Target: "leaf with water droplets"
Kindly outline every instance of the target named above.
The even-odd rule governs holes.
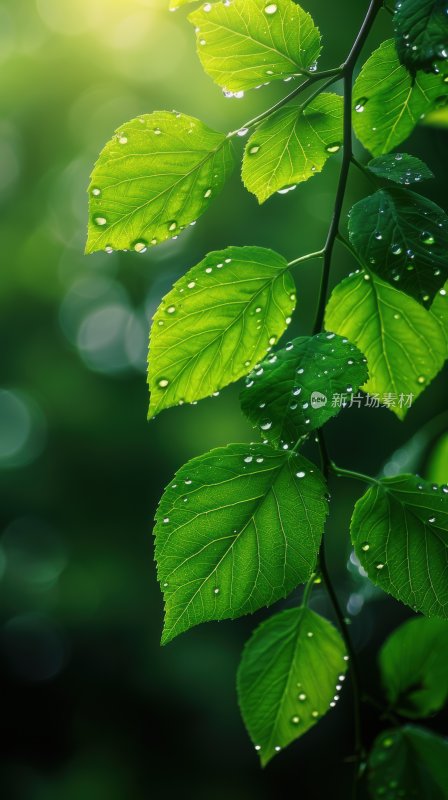
[[[399,798],[417,800],[447,800],[446,789],[448,785],[448,741],[423,728],[411,725],[384,731],[376,738],[368,760],[368,777],[371,800],[379,800]]]
[[[162,642],[166,643],[188,628],[206,621],[235,618],[269,605],[290,593],[297,585],[306,581],[314,570],[327,512],[326,489],[324,480],[318,469],[306,459],[296,454],[276,450],[264,445],[232,444],[193,459],[181,468],[165,491],[157,512],[155,533],[158,576],[165,598],[165,624]],[[305,478],[297,479],[297,471],[305,472]]]
[[[406,153],[392,153],[376,157],[367,164],[367,169],[377,177],[403,185],[407,185],[416,184],[434,177],[433,173],[421,159]]]
[[[342,135],[343,101],[339,95],[323,93],[303,109],[291,107],[283,108],[274,113],[269,119],[257,128],[247,143],[243,160],[242,178],[246,188],[256,196],[261,203],[277,191],[281,190],[307,180],[321,170],[332,153],[337,153],[341,149]]]
[[[303,606],[278,613],[258,626],[245,646],[237,677],[238,698],[245,725],[260,757],[262,765],[266,765],[278,752],[312,728],[337,702],[337,683],[344,679],[347,666],[347,660],[344,644],[339,633],[331,623],[311,610]]]
[[[438,97],[447,94],[448,86],[440,74],[418,72],[414,78],[399,62],[393,39],[384,42],[373,53],[364,65],[355,83],[353,91],[354,105],[353,124],[356,135],[363,145],[375,156],[390,152],[410,135],[422,116],[431,109]]]
[[[358,202],[350,211],[349,220],[350,239],[365,266],[415,299],[427,308],[448,277],[448,217],[442,209],[431,201],[406,189],[391,188],[380,190]]]
[[[128,249],[144,252],[146,248],[178,235],[188,225],[204,213],[231,173],[234,163],[231,141],[224,135],[213,131],[197,119],[173,112],[155,112],[135,119],[122,126],[103,150],[91,175],[87,253],[106,249],[121,250]]]
[[[248,376],[240,397],[242,409],[251,422],[260,429],[263,436],[273,443],[291,446],[300,438],[321,427],[341,410],[342,404],[333,402],[335,396],[345,396],[349,403],[351,394],[356,394],[360,386],[366,382],[368,375],[365,357],[350,341],[332,333],[321,333],[311,337],[302,337],[292,340],[283,350],[278,350]],[[265,431],[264,423],[267,418],[273,424]]]
[[[196,28],[198,54],[205,72],[220,86],[233,92],[253,88],[268,82],[302,74],[314,66],[321,49],[319,32],[309,14],[291,0],[276,0],[275,4],[263,0],[234,0],[230,3],[216,3],[207,8],[203,7],[189,14],[189,19]]]
[[[429,617],[448,618],[448,584],[446,578],[448,567],[448,496],[442,487],[437,487],[412,474],[378,480],[356,503],[351,522],[351,536],[356,554],[371,580],[396,599]]]
[[[391,398],[388,407],[403,420],[409,408],[440,370],[448,355],[446,336],[441,323],[437,316],[424,308],[412,298],[373,274],[359,272],[350,276],[337,285],[328,302],[325,320],[326,328],[348,338],[364,353],[368,360],[369,380],[362,388],[373,397],[371,406],[381,405],[384,394]]]
[[[432,69],[435,61],[448,58],[448,38],[447,5],[446,0],[401,0],[396,6],[394,16],[395,38],[397,50],[401,63],[413,72],[419,69]]]
[[[382,681],[390,707],[403,716],[412,718],[427,717],[440,710],[445,704],[448,698],[448,621],[439,619],[429,619],[422,617],[408,620],[391,634],[381,648],[379,655],[379,662]]]
[[[438,322],[445,337],[447,348],[447,354],[448,352],[448,280],[443,288],[438,293],[431,306],[431,313]]]
[[[210,395],[246,374],[271,348],[284,332],[296,301],[294,282],[285,259],[273,250],[257,247],[230,247],[224,250],[212,252],[183,276],[163,300],[155,315],[150,338],[148,380],[151,392],[150,419],[163,409],[185,402],[193,402]]]

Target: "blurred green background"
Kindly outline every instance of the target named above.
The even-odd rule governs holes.
[[[148,111],[174,108],[199,117],[218,130],[235,129],[286,92],[283,83],[230,100],[203,74],[194,51],[194,37],[184,10],[169,14],[164,0],[0,0],[0,306],[0,461],[1,535],[0,539],[2,794],[8,800],[137,800],[176,792],[196,798],[264,800],[296,792],[302,798],[347,798],[351,767],[343,760],[352,752],[350,681],[336,710],[263,772],[240,721],[233,680],[243,642],[266,611],[241,621],[201,626],[161,650],[162,604],[154,569],[151,529],[157,501],[174,471],[191,457],[223,443],[250,440],[254,436],[238,409],[238,387],[231,387],[216,398],[166,412],[148,425],[145,365],[150,316],[174,280],[209,250],[232,244],[270,245],[290,259],[322,246],[331,214],[340,156],[332,158],[322,174],[286,196],[275,196],[260,209],[235,176],[204,218],[177,239],[145,253],[84,256],[88,175],[100,149],[122,122]],[[330,451],[341,465],[372,472],[410,469],[442,482],[448,480],[448,440],[442,438],[446,428],[447,374],[439,376],[401,424],[387,410],[348,409],[327,426]],[[375,591],[360,573],[347,536],[349,516],[360,487],[340,480],[332,489],[333,511],[328,530],[331,569],[355,639],[367,690],[379,695],[374,653],[389,631],[409,614],[406,609]],[[350,46],[367,4],[358,0],[336,3],[308,0],[305,4],[322,30],[325,48],[321,68],[338,65]],[[448,165],[447,133],[422,126],[405,148],[426,160],[438,177],[425,191],[443,206]],[[310,333],[321,271],[318,262],[308,262],[297,271],[298,303],[292,334]],[[382,15],[364,55],[390,34],[390,18]],[[354,268],[347,253],[336,251],[334,282]],[[348,204],[370,189],[356,172],[351,179]],[[368,743],[382,725],[367,708],[364,731]],[[311,605],[332,617],[325,594],[318,588]],[[279,607],[297,603],[301,589]],[[443,731],[443,714],[430,724]],[[316,460],[314,444],[306,454]]]

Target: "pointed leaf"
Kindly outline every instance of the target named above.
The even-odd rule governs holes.
[[[387,180],[403,185],[408,185],[420,182],[434,177],[433,173],[421,159],[406,153],[393,153],[383,155],[373,159],[367,164],[367,169],[378,177]]]
[[[165,600],[165,626],[162,642],[167,642],[183,631],[204,621],[239,617],[271,604],[290,593],[297,585],[306,581],[314,570],[327,512],[326,489],[323,477],[315,466],[299,455],[276,450],[264,445],[233,444],[210,452],[192,460],[179,470],[171,484],[166,489],[159,506],[155,531],[158,574]]]
[[[394,17],[395,36],[397,50],[401,63],[413,72],[418,69],[432,69],[435,60],[448,58],[448,32],[446,0],[401,0],[396,6]]]
[[[192,402],[208,396],[246,374],[266,353],[282,334],[290,321],[290,316],[295,306],[295,287],[285,258],[271,250],[257,247],[230,247],[224,250],[212,252],[182,277],[165,297],[155,315],[151,333],[149,355],[149,384],[151,392],[150,417],[155,416],[160,410],[184,402]]]
[[[305,733],[319,721],[336,703],[340,687],[339,682],[344,679],[347,666],[344,644],[338,631],[326,620],[307,608],[301,607],[284,611],[271,617],[257,628],[245,647],[238,672],[237,683],[240,707],[247,730],[259,754],[262,765],[267,764],[275,754]]]
[[[412,798],[416,800],[447,800],[446,788],[448,784],[448,741],[420,727],[408,725],[402,728],[383,732],[376,740],[369,756],[368,765],[370,795],[373,800],[382,800],[386,797],[397,798]],[[391,795],[386,793],[392,790]]]
[[[398,711],[401,715],[413,718],[426,717],[440,710],[448,699],[448,621],[438,619],[416,618],[407,621],[392,633],[380,650],[379,658],[382,680],[390,706]]]
[[[215,132],[194,118],[173,112],[156,112],[139,117],[121,126],[101,153],[92,173],[90,187],[88,238],[86,252],[91,253],[100,249],[115,250],[132,249],[142,253],[150,245],[154,245],[174,236],[203,213],[223,187],[233,168],[234,162],[231,142],[225,135]]]
[[[447,343],[442,326],[435,315],[425,309],[412,298],[372,274],[359,272],[345,279],[334,289],[327,306],[325,322],[327,329],[347,337],[367,356],[369,379],[362,389],[377,397],[379,404],[385,402],[400,419],[404,418],[410,406],[441,369],[447,356]]]
[[[365,63],[354,85],[354,108],[353,123],[356,135],[363,145],[374,155],[388,153],[410,135],[422,115],[429,111],[438,97],[446,95],[448,87],[441,75],[420,72],[414,77],[399,62],[393,40],[388,40],[380,45]]]
[[[283,349],[270,356],[246,378],[246,385],[241,394],[242,410],[255,426],[259,427],[263,436],[273,443],[292,445],[300,438],[319,428],[340,411],[341,406],[333,403],[333,394],[356,393],[368,377],[365,356],[346,339],[331,333],[322,333],[311,337],[301,337],[294,340]]]
[[[381,479],[356,503],[351,523],[351,535],[356,554],[371,580],[395,598],[427,616],[448,617],[448,584],[446,578],[448,567],[448,495],[445,488],[435,487],[414,475],[400,475],[395,477]]]
[[[351,210],[349,217],[349,229],[350,239],[365,265],[377,274],[428,307],[436,294],[443,286],[448,277],[448,218],[444,211],[428,199],[405,189],[392,188],[380,190],[358,202]]]
[[[228,3],[206,4],[189,15],[189,19],[196,28],[198,54],[205,72],[222,88],[234,92],[250,89],[265,83],[303,74],[312,66],[318,57],[321,49],[319,32],[309,14],[291,0],[278,0],[274,3],[267,0],[233,0]]]
[[[292,107],[283,108],[273,114],[266,122],[259,126],[247,143],[243,160],[242,177],[246,188],[255,195],[261,203],[277,191],[291,188],[296,184],[307,180],[321,170],[332,153],[336,153],[340,149],[342,140],[343,99],[337,95],[323,93],[302,110]]]

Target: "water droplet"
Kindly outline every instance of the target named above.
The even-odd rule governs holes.
[[[187,285],[188,288],[191,289],[195,287],[196,283],[195,281],[190,281]]]
[[[311,716],[314,718],[318,718],[319,716],[319,712],[316,710],[315,710],[311,712]]]
[[[376,565],[376,569],[381,570],[384,568],[385,564],[381,562]]]
[[[92,189],[91,192],[93,196],[97,197],[101,195],[101,189],[95,187],[95,188]]]
[[[216,595],[219,594],[220,590],[217,586],[214,590],[214,594]]]
[[[169,223],[168,228],[169,231],[173,231],[176,230],[177,226],[177,222],[175,221],[173,221]]]
[[[306,475],[305,471],[300,471],[296,473],[296,477],[302,479],[300,478],[304,478]]]
[[[423,231],[420,236],[421,241],[426,245],[432,245],[435,243],[435,239],[433,235],[429,232]]]
[[[118,139],[119,143],[123,145],[128,143],[128,138],[124,135],[120,135]]]
[[[253,456],[247,456],[244,458],[244,462],[249,463],[251,463],[253,459]]]
[[[141,240],[136,242],[133,246],[133,249],[138,253],[145,253],[147,250],[147,242],[143,240]]]
[[[94,219],[94,223],[99,226],[102,227],[106,225],[107,223],[107,221],[105,217],[99,216],[95,216]]]
[[[302,702],[306,701],[307,697],[305,693],[304,694],[303,692],[298,695],[298,700]]]
[[[158,386],[161,388],[165,388],[169,385],[169,381],[166,379],[163,378],[158,380]]]
[[[341,146],[341,143],[337,142],[327,145],[325,148],[326,151],[331,154],[336,153],[340,150]]]
[[[170,305],[166,310],[166,311],[168,314],[172,314],[175,313],[176,309],[174,305]]]
[[[248,150],[249,154],[252,155],[256,154],[260,150],[260,146],[256,145],[252,145]]]
[[[169,523],[170,520],[169,517],[165,517],[163,520],[164,525],[165,524]]]
[[[434,516],[433,516],[428,519],[428,522],[432,524],[433,523],[436,521],[436,517]]]
[[[212,189],[210,188],[209,188],[205,191],[204,196],[204,198],[208,198],[210,197],[212,193]]]
[[[417,377],[417,383],[422,384],[423,384],[427,381],[426,380],[425,376],[421,375]]]
[[[365,106],[367,102],[367,98],[366,97],[362,97],[356,102],[355,107],[355,111],[359,113],[361,113],[365,110]]]
[[[314,634],[312,631],[308,631],[307,633],[307,637],[310,638],[311,638],[315,635]]]
[[[212,5],[210,3],[206,3],[205,5],[204,3],[203,10],[207,13],[211,11]]]
[[[281,751],[281,746],[278,745],[274,747],[274,750],[277,752]]]
[[[255,745],[255,749],[256,751],[260,751],[261,750],[261,746],[259,745]]]
[[[261,423],[260,424],[260,428],[263,430],[268,430],[272,427],[272,423],[270,420],[266,420]]]
[[[266,5],[264,10],[267,15],[272,15],[276,13],[277,11],[277,5],[273,3],[269,3],[271,4]]]
[[[296,725],[300,723],[300,717],[295,715],[291,719],[292,724]]]

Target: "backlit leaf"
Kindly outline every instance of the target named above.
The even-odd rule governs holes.
[[[296,184],[307,180],[321,170],[332,153],[338,152],[341,147],[342,133],[343,101],[339,95],[323,93],[303,109],[292,107],[283,108],[276,112],[264,123],[258,127],[247,143],[243,160],[242,177],[246,188],[258,197],[260,204],[277,191],[290,189]]]
[[[448,494],[445,487],[438,487],[412,475],[400,475],[395,477],[382,479],[366,492],[356,504],[351,523],[351,535],[356,554],[371,580],[395,598],[427,616],[448,618]]]
[[[448,217],[439,206],[422,196],[405,189],[391,188],[380,190],[358,202],[351,210],[349,217],[349,229],[350,239],[365,265],[378,275],[412,296],[427,307],[448,278]]]
[[[375,156],[390,152],[410,135],[422,115],[431,109],[438,97],[447,95],[448,85],[444,83],[442,75],[418,72],[414,78],[399,62],[393,39],[384,42],[373,53],[364,65],[355,83],[353,92],[354,106],[353,123],[356,135],[363,145]]]
[[[264,356],[286,329],[295,306],[295,286],[285,258],[271,250],[257,247],[230,247],[224,250],[212,252],[180,278],[163,300],[155,315],[150,338],[148,379],[151,393],[149,417],[155,416],[162,409],[185,402],[192,402],[211,395],[246,374]]]
[[[306,581],[314,570],[327,511],[325,482],[318,469],[303,457],[263,445],[232,444],[193,459],[181,468],[165,491],[158,508],[155,532],[158,575],[165,599],[165,624],[162,642],[167,642],[183,631],[202,622],[237,617],[271,604],[290,593],[297,585]]]
[[[241,405],[243,411],[253,424],[260,428],[261,434],[271,442],[291,445],[322,425],[341,410],[341,405],[333,402],[334,395],[351,396],[368,378],[365,356],[346,339],[331,333],[321,333],[311,337],[300,337],[287,344],[284,349],[278,350],[264,361],[259,368],[250,373],[246,380],[246,385],[241,394]]]
[[[367,169],[378,177],[387,180],[403,185],[415,184],[434,177],[433,173],[421,159],[406,153],[392,153],[379,156],[371,160],[367,165]]]
[[[257,628],[245,646],[237,677],[238,696],[243,719],[263,765],[267,764],[276,753],[304,734],[320,720],[336,703],[347,666],[344,644],[338,631],[327,620],[305,607],[300,607],[284,611],[271,617]]]
[[[382,680],[390,706],[395,709],[403,716],[414,718],[429,716],[442,708],[448,697],[448,621],[439,619],[429,619],[421,617],[407,621],[391,634],[380,650],[379,658]]]
[[[368,771],[370,795],[373,800],[383,800],[388,797],[394,800],[401,798],[409,798],[413,800],[447,800],[446,788],[448,784],[448,741],[420,727],[408,725],[401,728],[385,731],[376,739],[368,760]]]
[[[347,278],[337,285],[328,302],[325,320],[326,328],[348,338],[365,354],[368,363],[369,379],[362,388],[373,396],[377,395],[379,404],[385,402],[400,419],[404,418],[410,406],[422,392],[440,370],[447,356],[447,342],[442,326],[437,317],[412,298],[376,276],[365,272],[359,272]]]
[[[213,131],[197,119],[173,112],[155,112],[135,119],[120,127],[101,153],[92,173],[89,191],[89,220],[86,252],[91,253],[98,250],[121,250],[128,249],[143,253],[146,248],[178,235],[189,224],[193,222],[204,212],[221,189],[233,169],[234,161],[231,142],[225,135]]]
[[[397,50],[401,63],[412,71],[423,68],[431,69],[436,60],[448,58],[448,32],[446,0],[401,0],[396,6],[394,17],[395,36]]]
[[[234,92],[253,88],[268,82],[302,74],[311,68],[321,52],[320,35],[310,15],[291,0],[278,0],[274,3],[267,0],[234,0],[228,3],[207,3],[189,15],[189,19],[196,28],[198,54],[205,72],[221,87]]]

